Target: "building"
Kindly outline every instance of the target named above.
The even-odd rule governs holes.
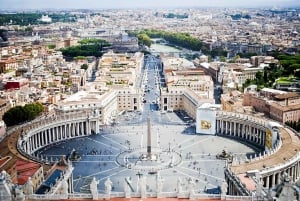
[[[239,112],[242,107],[243,103],[243,94],[239,91],[235,90],[226,94],[222,94],[221,96],[221,100],[222,110],[227,111],[233,112],[233,111],[237,112],[238,110]]]
[[[144,54],[139,52],[134,54],[135,55],[131,55],[120,53],[115,53],[111,51],[109,52],[104,54],[101,58],[98,65],[99,69],[99,75],[103,77],[105,80],[106,85],[109,87],[113,85],[118,85],[119,87],[126,86],[134,86],[138,78],[141,73],[141,68],[143,67],[144,63]]]
[[[216,126],[216,116],[217,110],[221,110],[221,106],[219,105],[207,103],[203,103],[200,107],[197,108],[196,125],[196,133],[213,135],[215,134]]]
[[[24,187],[23,191],[27,194],[30,192],[26,192],[26,185],[29,183],[31,183],[33,192],[35,192],[42,183],[44,181],[44,177],[43,166],[40,164],[33,162],[21,160],[17,160],[16,164],[15,165],[15,175],[11,175],[13,179],[15,176],[17,179],[17,183],[18,185],[22,185]]]
[[[8,59],[6,60],[0,60],[0,73],[7,73],[7,72],[16,70],[18,67],[18,62],[14,59]]]
[[[41,22],[50,23],[52,22],[52,18],[51,18],[47,15],[41,15],[43,16],[39,19]]]
[[[300,95],[296,93],[291,92],[287,93],[278,93],[278,90],[272,90],[272,91],[264,89],[261,93],[256,92],[254,93],[244,93],[243,106],[253,106],[256,111],[264,113],[268,117],[280,122],[284,123],[288,121],[292,121],[298,122],[300,118]]]
[[[28,84],[28,80],[24,78],[23,79],[15,80],[10,80],[6,81],[5,88],[6,90],[11,89],[19,89],[24,86]]]
[[[162,59],[163,73],[164,74],[166,87],[161,87],[160,106],[161,111],[185,110],[192,118],[196,119],[196,111],[199,106],[204,103],[214,103],[213,90],[214,90],[212,77],[204,74],[204,71],[198,68],[195,68],[194,64],[186,60],[181,58],[177,58],[167,55],[161,55]]]
[[[276,65],[280,62],[273,57],[269,56],[252,56],[250,60],[252,65],[256,67],[258,67],[262,64],[266,64],[268,65],[272,64]]]

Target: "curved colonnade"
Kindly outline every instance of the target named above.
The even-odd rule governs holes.
[[[275,128],[278,132],[278,136],[271,150],[265,150],[266,144],[266,132],[269,127],[270,120],[255,117],[248,115],[221,111],[217,111],[217,125],[216,134],[222,136],[232,138],[242,142],[256,147],[260,152],[254,156],[244,161],[235,157],[233,159],[232,164],[229,164],[225,171],[225,177],[228,184],[228,194],[233,195],[251,195],[251,189],[245,184],[250,182],[257,187],[257,183],[261,183],[262,187],[268,188],[273,188],[281,182],[281,175],[286,172],[293,183],[300,177],[300,154],[298,150],[300,146],[300,142],[298,133],[287,127]],[[243,177],[252,178],[252,181],[243,180]],[[258,180],[257,173],[261,176]]]
[[[240,175],[246,175],[255,172],[259,172],[264,187],[271,188],[280,182],[280,176],[283,172],[287,172],[292,181],[296,181],[300,175],[299,167],[300,155],[297,149],[300,145],[299,135],[290,129],[285,127],[280,128],[278,132],[279,136],[271,150],[265,151],[266,135],[269,120],[255,117],[248,115],[222,111],[218,111],[216,117],[216,134],[222,136],[231,138],[253,146],[262,152],[257,152],[254,157],[244,161],[234,158],[231,165],[230,163],[225,171],[225,177],[228,184],[228,194],[232,195],[247,196],[252,195],[250,191],[240,178]],[[17,143],[18,150],[25,156],[33,160],[39,161],[44,160],[35,154],[39,149],[61,141],[90,135],[99,131],[100,122],[98,113],[87,115],[87,113],[75,114],[71,114],[59,117],[53,116],[38,122],[32,124],[23,129]]]
[[[42,120],[38,122],[34,122],[22,130],[20,136],[18,140],[17,147],[18,151],[23,155],[28,157],[33,160],[38,161],[50,162],[46,159],[43,159],[42,156],[38,156],[36,153],[38,150],[50,145],[56,143],[74,138],[82,137],[90,135],[99,131],[100,122],[99,120],[99,116],[96,112],[91,115],[87,115],[87,113],[71,113],[71,114],[60,116],[53,116]]]

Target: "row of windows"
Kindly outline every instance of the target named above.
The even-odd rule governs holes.
[[[120,93],[127,94],[125,93],[130,94],[130,91],[125,92],[127,91],[120,91],[117,93],[122,94]]]

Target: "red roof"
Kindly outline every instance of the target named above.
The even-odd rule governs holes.
[[[21,160],[17,160],[15,167],[16,173],[17,171],[18,184],[20,185],[24,185],[28,180],[28,178],[33,176],[38,170],[41,166],[42,165],[33,162],[29,162]]]
[[[247,189],[247,190],[251,191],[255,191],[256,189],[256,185],[254,181],[252,181],[254,180],[246,176],[246,174],[239,174],[238,176],[241,182],[245,184]]]

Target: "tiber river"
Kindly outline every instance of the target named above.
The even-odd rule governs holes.
[[[166,45],[157,43],[153,43],[150,48],[152,52],[160,52],[177,53],[182,52],[181,50],[174,47],[173,47]],[[157,39],[150,39],[154,41],[159,40]]]

